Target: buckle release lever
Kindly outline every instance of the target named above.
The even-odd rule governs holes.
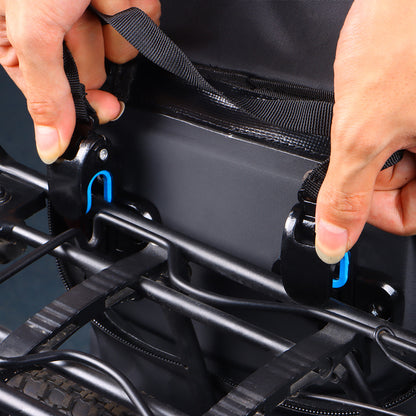
[[[350,253],[346,254],[339,265],[329,265],[321,261],[316,253],[314,244],[315,236],[315,203],[303,199],[300,194],[299,198],[300,202],[294,206],[286,221],[282,238],[280,265],[280,271],[285,289],[291,298],[300,303],[319,306],[325,303],[329,300],[333,288],[342,288],[346,283],[350,273],[349,263]]]
[[[47,173],[49,188],[49,196],[52,206],[59,215],[71,220],[76,220],[90,211],[92,204],[92,200],[93,186],[97,178],[103,179],[103,198],[110,203],[113,197],[112,185],[113,179],[111,174],[112,156],[112,150],[110,141],[106,138],[89,129],[83,131],[78,129],[74,135],[69,150],[53,164],[49,166]]]

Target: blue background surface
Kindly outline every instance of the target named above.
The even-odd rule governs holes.
[[[0,325],[13,329],[17,327],[28,318],[65,291],[59,277],[54,259],[48,256],[42,259],[0,286]],[[45,171],[45,167],[37,157],[32,123],[27,111],[24,97],[10,80],[0,66],[0,145],[16,160],[41,172]],[[87,326],[80,331],[66,343],[64,347],[88,350],[89,339]],[[46,211],[30,219],[27,224],[47,232],[48,229]],[[0,270],[5,266],[0,265]]]

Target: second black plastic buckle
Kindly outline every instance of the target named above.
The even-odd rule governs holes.
[[[332,288],[332,282],[336,275],[336,266],[327,264],[321,261],[316,253],[314,244],[315,236],[315,205],[313,202],[303,201],[294,206],[286,221],[282,239],[281,255],[280,262],[280,272],[282,276],[284,287],[291,298],[300,303],[311,305],[321,305],[328,301],[330,297]]]

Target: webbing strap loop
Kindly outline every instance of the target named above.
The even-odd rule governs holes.
[[[208,94],[214,95],[230,105],[235,106],[250,116],[254,118],[275,126],[293,131],[329,137],[330,126],[332,117],[333,102],[306,98],[286,98],[247,96],[243,97],[239,95],[231,94],[226,95],[210,84],[201,74],[179,47],[141,10],[137,8],[131,8],[111,16],[105,15],[92,8],[95,13],[106,23],[110,25],[145,57],[153,63],[176,76],[188,84]]]
[[[319,164],[310,172],[309,172],[302,185],[299,194],[299,198],[300,202],[307,201],[312,202],[316,202],[320,188],[325,178],[328,169],[329,163],[329,158]],[[399,162],[402,159],[404,151],[402,150],[396,152],[387,160],[382,169],[383,170],[393,166]]]
[[[85,124],[94,124],[96,117],[96,113],[87,100],[85,86],[80,81],[78,71],[74,59],[65,42],[63,44],[63,56],[64,68],[71,90],[76,112],[76,121]]]
[[[333,105],[333,99],[326,101],[316,99],[298,98],[272,98],[253,96],[243,96],[232,94],[226,95],[214,87],[206,80],[183,52],[150,18],[145,12],[137,8],[131,8],[110,16],[101,13],[91,7],[94,12],[106,23],[110,25],[145,57],[153,63],[183,80],[188,84],[209,94],[213,94],[230,103],[254,118],[261,120],[275,126],[293,131],[323,136],[329,138],[332,119]],[[389,160],[390,166],[398,162],[401,158],[401,153],[397,152]],[[327,163],[323,162],[321,170],[324,169],[326,174]],[[323,180],[319,181],[319,187]],[[313,193],[317,195],[316,189]]]
[[[155,24],[145,12],[137,8],[131,8],[118,13],[112,16],[105,15],[90,7],[104,22],[110,25],[145,57],[153,63],[183,80],[188,84],[205,92],[217,96],[251,116],[275,126],[297,132],[312,134],[329,138],[330,128],[332,119],[333,101],[324,101],[315,99],[297,98],[271,98],[231,94],[227,96],[209,83],[201,74],[180,48]],[[67,47],[64,44],[64,64],[76,107],[77,120],[87,122],[96,117],[95,112],[87,101],[84,86],[80,83],[75,63]],[[325,177],[329,163],[329,159],[320,164],[306,179],[302,186],[303,198],[316,202],[320,187]],[[386,163],[385,168],[393,165],[402,159],[402,152],[396,152]]]

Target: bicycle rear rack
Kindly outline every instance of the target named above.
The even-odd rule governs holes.
[[[92,219],[92,236],[85,249],[70,243],[78,231],[70,230],[53,237],[24,225],[24,220],[44,207],[48,192],[48,184],[43,176],[13,161],[4,151],[0,151],[0,186],[3,196],[0,202],[0,238],[36,247],[0,272],[0,282],[7,280],[32,262],[47,254],[85,270],[90,276],[44,308],[11,333],[6,333],[0,345],[1,362],[55,350],[78,329],[127,297],[134,291],[174,312],[173,323],[180,332],[187,334],[186,345],[180,348],[184,371],[193,381],[201,396],[201,409],[211,407],[205,414],[215,416],[250,416],[257,412],[267,413],[293,395],[301,394],[308,386],[338,381],[343,369],[349,365],[350,375],[360,387],[363,401],[371,402],[371,392],[360,375],[351,353],[361,339],[367,339],[378,344],[390,360],[410,371],[416,372],[404,359],[410,362],[416,353],[416,334],[332,299],[324,308],[305,306],[293,302],[286,293],[278,275],[245,262],[172,230],[156,222],[130,212],[123,208],[97,200],[90,215]],[[191,319],[234,335],[273,353],[273,359],[235,387],[215,404],[203,356],[193,329]],[[322,329],[296,343],[243,320],[223,310],[222,306],[232,306],[283,311],[308,317],[322,323]],[[186,280],[186,266],[189,261],[213,270],[231,280],[269,297],[271,301],[257,301],[227,297],[195,288]],[[79,380],[104,394],[111,394],[133,409],[132,403],[117,383],[101,372],[51,359],[46,365]],[[102,238],[104,227],[119,230],[135,239],[149,243],[144,249],[115,262],[97,253],[94,249]],[[2,383],[0,387],[0,409],[15,414],[58,414]],[[146,399],[154,415],[180,415],[181,413],[152,399]],[[161,279],[160,274],[153,272],[167,263],[167,279]],[[14,367],[11,363],[2,373],[6,379]],[[392,355],[391,351],[400,351],[400,360]],[[371,403],[361,405],[371,410]],[[399,414],[385,410],[385,414]]]

